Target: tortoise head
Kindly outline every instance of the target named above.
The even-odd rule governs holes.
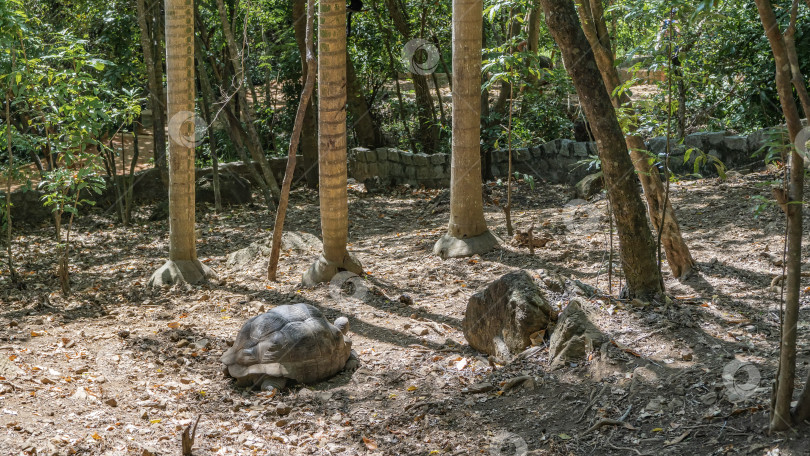
[[[336,327],[345,335],[348,333],[349,329],[349,321],[347,317],[340,317],[335,320],[334,325]]]

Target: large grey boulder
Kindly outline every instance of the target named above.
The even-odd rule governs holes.
[[[52,218],[53,207],[44,207],[42,199],[44,194],[41,190],[27,189],[19,189],[11,192],[11,197],[12,207],[11,211],[13,223],[17,224],[32,225],[38,225]],[[0,192],[0,202],[3,206],[1,212],[5,210],[5,192]]]
[[[549,346],[549,356],[552,368],[562,367],[566,361],[583,360],[587,354],[608,341],[608,337],[593,323],[585,308],[585,304],[577,299],[572,299],[569,304],[559,316],[558,323],[551,336]]]
[[[272,242],[272,234],[262,240],[254,242],[246,247],[231,253],[228,255],[226,265],[230,268],[251,269],[260,265],[266,267],[266,261],[270,254]],[[290,231],[282,233],[281,251],[291,251],[299,254],[310,253],[315,253],[322,250],[322,243],[315,235],[306,232]]]
[[[586,200],[592,196],[597,194],[604,188],[603,181],[602,172],[591,174],[582,179],[574,186],[578,197]]]
[[[222,205],[237,205],[251,203],[253,199],[252,193],[249,181],[235,174],[229,173],[220,174],[220,193]],[[196,202],[214,204],[213,173],[203,175],[196,181]]]
[[[502,276],[474,294],[469,300],[462,324],[464,334],[471,347],[482,352],[507,360],[531,345],[530,335],[546,328],[554,317],[554,313],[542,291],[526,271],[518,270]]]

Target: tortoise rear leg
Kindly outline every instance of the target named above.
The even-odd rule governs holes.
[[[349,371],[353,371],[360,367],[360,362],[354,350],[351,350],[351,353],[344,367],[344,370]]]
[[[266,376],[262,378],[261,383],[260,389],[263,391],[272,392],[280,390],[286,385],[286,378],[281,377]]]

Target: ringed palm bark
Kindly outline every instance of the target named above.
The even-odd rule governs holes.
[[[665,206],[666,213],[663,217],[663,231],[661,235],[661,244],[665,251],[667,260],[674,277],[687,277],[694,268],[696,264],[681,234],[678,222],[670,201],[666,197],[665,187],[656,168],[649,163],[646,147],[642,138],[634,134],[625,134],[625,141],[646,197],[648,212],[654,228],[661,230],[663,210]],[[615,95],[614,91],[620,84],[618,72],[614,64],[614,57],[606,24],[601,0],[583,0],[577,4],[583,31],[593,50],[593,54],[605,85],[615,108],[628,110],[633,119],[633,124],[629,126],[629,131],[634,130],[636,116],[631,100],[625,92]]]
[[[627,282],[627,297],[652,298],[662,292],[662,283],[658,271],[653,240],[645,215],[645,209],[633,177],[633,167],[615,111],[591,51],[591,47],[580,26],[574,4],[569,0],[541,0],[550,33],[560,48],[566,68],[572,79],[583,109],[593,131],[601,160],[609,200],[614,211],[621,249],[621,258]]]
[[[451,185],[450,219],[448,231],[434,246],[434,253],[443,258],[465,257],[490,251],[497,245],[497,240],[487,228],[483,211],[480,151],[481,73],[482,22],[483,8],[481,0],[453,0],[452,41],[453,52],[452,56],[453,77],[452,103],[453,107],[452,128]]]
[[[169,137],[169,260],[154,273],[147,286],[160,286],[182,282],[195,283],[215,277],[214,272],[198,260],[196,252],[195,217],[194,120],[195,87],[194,68],[194,13],[192,0],[165,0],[166,20],[166,49]]]
[[[303,283],[308,286],[331,280],[334,275],[341,271],[349,271],[356,274],[362,274],[362,264],[347,251],[348,227],[346,112],[346,4],[344,0],[320,0],[318,11],[318,102],[319,160],[319,184],[321,223],[323,239],[323,253],[303,276]]]

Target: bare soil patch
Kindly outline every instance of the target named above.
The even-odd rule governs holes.
[[[666,275],[671,302],[639,306],[601,294],[588,301],[597,311],[596,323],[612,342],[586,360],[550,370],[546,344],[508,365],[494,364],[466,344],[460,326],[467,301],[475,289],[512,270],[524,269],[537,279],[543,269],[617,295],[622,283],[615,271],[608,287],[609,242],[602,199],[580,208],[564,206],[573,197],[570,188],[540,184],[533,190],[521,183],[515,192],[513,219],[523,231],[534,222],[536,235],[553,239],[533,255],[508,241],[500,204],[505,202],[505,187],[490,185],[486,199],[487,221],[503,242],[499,249],[480,257],[442,261],[430,252],[445,228],[449,212],[440,192],[401,187],[370,195],[359,186],[350,186],[350,248],[363,262],[368,275],[362,286],[341,295],[327,284],[310,290],[300,286],[301,276],[318,254],[306,246],[282,252],[278,284],[265,281],[266,260],[228,268],[227,255],[269,237],[273,221],[263,206],[237,207],[216,215],[210,208],[198,211],[198,249],[201,259],[221,276],[218,283],[153,291],[143,288],[150,274],[166,260],[168,235],[166,222],[147,222],[149,207],[138,208],[135,228],[114,226],[111,213],[98,208],[80,219],[71,266],[74,294],[66,300],[58,292],[51,227],[27,230],[15,239],[14,252],[28,288],[20,291],[0,282],[0,454],[179,454],[182,430],[201,415],[194,449],[197,455],[434,455],[496,454],[583,455],[808,454],[808,427],[770,437],[765,431],[778,350],[779,292],[769,289],[772,278],[780,273],[784,217],[773,207],[754,218],[755,195],[769,196],[770,189],[760,184],[776,176],[761,172],[724,181],[710,179],[674,184],[672,197],[686,238],[702,271],[682,283]],[[296,385],[275,396],[238,389],[222,373],[219,358],[246,319],[279,304],[307,302],[321,309],[329,320],[348,315],[361,368],[308,387]],[[295,189],[287,218],[287,230],[320,235],[316,191]],[[797,387],[808,376],[810,308],[809,287],[802,294]],[[750,362],[760,381],[738,374],[736,382],[723,379],[723,370]],[[566,305],[569,295],[547,291],[557,311]],[[751,385],[742,398],[733,393]]]

